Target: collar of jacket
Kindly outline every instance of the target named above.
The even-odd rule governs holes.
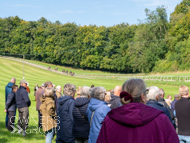
[[[165,101],[165,99],[161,97],[160,96],[158,101]]]
[[[157,101],[155,100],[150,99],[148,102],[150,104],[157,104],[163,107],[163,105]]]
[[[181,97],[181,100],[190,100],[190,98],[187,98]]]
[[[20,85],[20,88],[24,88],[26,91],[26,88],[25,87]]]

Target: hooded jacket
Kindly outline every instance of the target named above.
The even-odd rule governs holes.
[[[172,122],[170,115],[170,114],[167,108],[163,107],[163,104],[161,104],[158,102],[154,100],[150,100],[146,102],[148,103],[146,105],[154,108],[162,111],[166,114],[171,122]]]
[[[41,99],[42,102],[40,106],[40,111],[42,115],[42,123],[43,131],[48,131],[52,129],[52,128],[56,128],[57,126],[57,119],[55,111],[56,109],[54,99],[54,95],[49,95],[47,96],[42,96]]]
[[[5,88],[5,105],[7,101],[7,98],[9,94],[12,90],[12,86],[15,84],[11,82],[9,82]]]
[[[88,143],[96,143],[96,141],[98,137],[103,121],[107,114],[111,109],[110,108],[105,101],[103,101],[93,98],[91,98],[87,111],[87,113],[89,124],[91,123],[91,127],[90,130]],[[93,118],[92,116],[93,112],[94,112]],[[92,123],[91,122],[91,116],[92,118]]]
[[[73,125],[73,134],[75,138],[88,138],[89,134],[90,127],[88,121],[87,115],[86,113],[88,106],[88,105],[90,101],[88,98],[82,97],[80,97],[76,99],[74,103],[75,103],[75,105],[73,111],[74,124]]]
[[[111,99],[109,103],[110,104],[111,104],[110,108],[113,109],[119,107],[119,106],[121,102],[120,101],[120,97],[115,95],[111,95]]]
[[[97,143],[151,143],[179,143],[179,140],[175,130],[167,116],[161,111],[151,107],[145,105],[140,103],[130,103],[117,108],[109,112],[104,121],[98,138]]]
[[[71,143],[75,141],[75,139],[72,133],[73,127],[73,116],[72,114],[74,106],[74,98],[70,96],[62,96],[57,99],[58,110],[57,113],[58,117],[58,121],[57,134],[56,143],[62,143],[66,142],[67,143]]]

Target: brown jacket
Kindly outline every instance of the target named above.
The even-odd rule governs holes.
[[[38,91],[37,89],[35,98],[36,104],[36,111],[39,111],[40,110],[41,100],[42,94],[44,91],[44,89],[40,87],[39,89],[38,87]]]
[[[47,97],[42,96],[41,98],[42,104],[40,106],[40,111],[42,115],[42,123],[43,131],[48,131],[53,128],[57,127],[57,122],[55,110],[56,110],[54,98],[54,95],[49,95],[51,96],[45,96]]]
[[[26,87],[26,91],[29,93],[30,93],[30,89],[27,85]]]
[[[56,91],[55,95],[56,94],[57,95],[57,99],[62,96],[60,92]]]

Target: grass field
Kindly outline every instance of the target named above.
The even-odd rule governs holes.
[[[43,82],[48,81],[52,81],[56,86],[59,85],[64,86],[65,83],[71,83],[76,85],[77,87],[87,85],[85,86],[90,86],[93,84],[96,86],[104,86],[107,90],[112,89],[113,89],[115,85],[122,85],[125,81],[112,80],[90,79],[86,79],[74,77],[63,75],[34,67],[27,65],[24,66],[25,68],[25,79],[29,82],[29,86],[31,91],[30,95],[31,103],[29,114],[30,114],[30,120],[29,125],[28,132],[31,132],[26,136],[28,137],[22,137],[22,135],[17,134],[8,132],[5,127],[5,115],[4,111],[5,105],[5,87],[12,77],[15,77],[17,80],[16,84],[19,84],[19,81],[23,78],[23,64],[21,63],[6,59],[0,57],[0,98],[1,96],[0,105],[0,132],[1,134],[0,139],[0,143],[34,143],[43,143],[45,138],[45,135],[44,135],[38,131],[38,132],[35,131],[37,123],[37,117],[38,115],[35,107],[36,105],[34,98],[34,95],[33,88],[37,82],[40,86]],[[161,84],[163,83],[147,81],[147,85],[149,86],[154,85],[164,89],[167,95],[169,94],[173,96],[174,95],[179,92],[178,91],[179,85],[168,85],[165,83]],[[92,71],[79,70],[75,70],[76,73],[80,71],[81,74],[86,73],[105,73],[103,72]],[[43,63],[38,62],[32,61],[34,63],[43,64]],[[47,68],[50,65],[46,64]],[[17,115],[18,117],[18,113],[17,111]],[[55,139],[54,137],[54,141],[55,143]],[[59,67],[62,68],[64,67]]]
[[[58,71],[62,71],[63,69],[67,71],[71,71],[76,73],[79,74],[85,74],[89,75],[87,74],[104,75],[128,75],[132,76],[137,75],[137,76],[146,75],[153,75],[170,76],[190,76],[190,71],[181,71],[175,72],[159,73],[146,73],[128,74],[111,73],[110,72],[95,70],[89,70],[79,69],[68,67],[58,65],[50,64],[38,61],[33,60],[29,60],[25,59],[26,62],[27,60],[27,62],[42,66],[48,68],[50,65],[51,69],[55,69],[57,66],[58,70]],[[21,58],[16,58],[21,60],[23,59]],[[9,57],[13,59],[15,58],[11,57]]]

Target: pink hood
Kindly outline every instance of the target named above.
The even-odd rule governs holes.
[[[108,113],[108,115],[110,118],[118,123],[127,125],[128,126],[132,126],[134,127],[144,125],[148,123],[154,119],[162,113],[163,113],[162,111],[158,110],[140,103],[130,103],[126,105],[124,105],[122,106],[115,109],[114,109]]]

